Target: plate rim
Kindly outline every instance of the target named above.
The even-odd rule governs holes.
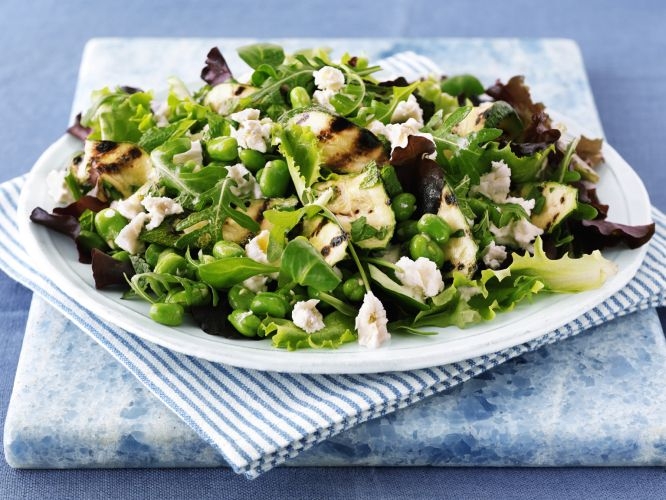
[[[67,271],[53,272],[48,253],[42,250],[45,242],[54,247],[53,237],[59,237],[46,228],[30,222],[28,215],[36,205],[30,197],[29,189],[45,172],[63,166],[56,162],[50,163],[50,157],[58,154],[62,148],[68,148],[72,154],[80,144],[77,139],[65,134],[47,148],[32,167],[21,192],[17,208],[19,234],[21,242],[29,255],[35,258],[40,272],[47,272],[58,288],[100,318],[140,338],[184,354],[241,368],[290,373],[329,374],[355,374],[413,370],[443,365],[493,353],[534,340],[568,323],[598,305],[627,284],[633,277],[642,263],[647,251],[647,244],[636,250],[622,249],[622,255],[631,252],[632,257],[628,265],[618,271],[602,288],[576,294],[566,294],[559,297],[581,297],[585,300],[576,301],[575,309],[554,322],[550,316],[534,320],[531,324],[523,325],[525,319],[536,314],[538,310],[506,326],[512,327],[516,322],[521,328],[513,334],[496,337],[488,335],[489,331],[455,340],[454,349],[446,341],[433,345],[425,339],[421,346],[404,347],[410,352],[406,359],[395,355],[404,349],[388,346],[373,350],[345,351],[344,347],[336,350],[308,350],[290,351],[270,347],[266,349],[251,348],[253,342],[229,340],[207,335],[181,335],[177,329],[156,324],[145,315],[104,296],[107,292],[97,291],[104,299],[99,302],[90,299],[82,285],[68,280]],[[643,205],[643,213],[629,212],[644,224],[651,220],[649,195],[640,177],[615,149],[604,141],[603,154],[612,172],[622,169],[623,181],[629,182],[633,188],[629,193],[633,201]],[[564,122],[574,130],[585,131],[569,119]],[[225,349],[211,349],[222,345],[233,345],[231,354]],[[141,316],[149,328],[134,321],[137,315]],[[473,338],[472,347],[463,348],[460,344]],[[132,312],[126,315],[118,313],[118,307]],[[492,330],[493,322],[481,323]],[[267,367],[267,353],[272,353]],[[564,117],[551,111],[551,116]],[[167,329],[171,335],[163,335]]]

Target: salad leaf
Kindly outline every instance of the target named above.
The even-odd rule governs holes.
[[[207,55],[204,67],[201,72],[201,78],[209,85],[213,86],[233,78],[232,73],[218,47],[213,47]]]
[[[241,59],[248,64],[251,68],[256,69],[262,65],[266,65],[270,67],[275,67],[281,65],[285,58],[284,50],[278,45],[267,43],[258,43],[250,45],[243,46],[238,49],[238,53]]]
[[[287,243],[282,258],[278,286],[282,287],[292,283],[311,287],[318,291],[331,291],[340,283],[341,279],[318,251],[303,236],[299,236]]]
[[[151,104],[153,97],[151,92],[134,92],[130,93],[118,87],[114,92],[107,87],[93,93],[94,104],[83,116],[81,120],[81,126],[91,128],[91,132],[87,139],[94,140],[105,140],[117,142],[128,142],[137,143],[144,131],[155,126],[155,122],[151,108]]]
[[[612,222],[605,220],[582,220],[581,225],[587,230],[588,234],[576,234],[575,239],[588,244],[584,247],[588,252],[592,249],[601,249],[614,246],[623,243],[632,249],[638,248],[649,241],[655,232],[655,223],[644,225],[631,226]]]
[[[484,93],[484,87],[478,79],[472,75],[466,74],[445,78],[440,85],[442,91],[452,96],[462,96],[468,98],[474,97]]]
[[[259,275],[272,273],[279,271],[278,267],[258,262],[246,257],[227,257],[197,266],[197,272],[201,281],[216,289],[226,289],[251,277]]]
[[[320,176],[320,153],[317,136],[312,131],[309,127],[303,127],[296,124],[291,124],[284,127],[280,136],[280,150],[287,160],[290,175],[300,201],[305,204],[305,190],[314,184]]]
[[[545,106],[541,103],[534,103],[529,92],[529,86],[525,85],[523,76],[513,76],[505,85],[498,80],[493,86],[486,89],[486,93],[495,99],[505,101],[511,105],[517,112],[525,128],[518,141],[519,142],[543,142],[552,143],[558,140],[561,134],[560,130],[552,128],[550,117],[545,111]]]
[[[534,244],[534,255],[527,254],[523,255],[513,254],[511,263],[508,268],[498,271],[486,271],[494,274],[500,281],[506,277],[523,275],[536,277],[544,286],[545,290],[553,292],[579,292],[598,288],[605,282],[608,277],[616,273],[617,268],[614,263],[604,258],[598,250],[578,258],[572,258],[568,256],[564,256],[559,259],[549,259],[543,249],[543,242],[538,236]]]
[[[272,335],[273,346],[287,349],[291,351],[302,348],[337,348],[346,343],[355,341],[357,337],[354,331],[354,319],[345,315],[335,310],[324,318],[325,327],[319,331],[309,334],[295,325],[291,320],[272,318],[261,324],[266,336]]]
[[[532,182],[540,180],[547,165],[549,154],[555,150],[554,145],[550,144],[544,149],[525,156],[517,156],[512,150],[509,144],[502,147],[496,142],[491,142],[485,148],[482,161],[489,166],[491,161],[504,161],[509,167],[511,171],[511,178],[514,183],[521,183]]]
[[[106,288],[112,286],[122,286],[127,287],[127,279],[131,278],[135,273],[134,268],[130,262],[117,260],[104,252],[97,249],[92,249],[91,254],[91,266],[96,289]]]

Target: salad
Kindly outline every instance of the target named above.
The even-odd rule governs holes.
[[[263,43],[239,48],[239,57],[253,70],[246,82],[235,78],[217,47],[209,52],[201,76],[205,84],[193,92],[178,78],[171,78],[165,102],[157,102],[152,92],[130,87],[105,88],[92,93],[92,105],[68,131],[85,142],[68,164],[48,175],[49,189],[59,207],[50,212],[35,207],[30,219],[72,237],[82,262],[90,263],[97,288],[124,288],[124,298],[150,302],[150,318],[171,327],[192,320],[207,333],[239,339],[268,339],[277,348],[334,348],[351,341],[375,349],[394,335],[429,335],[443,327],[463,327],[486,320],[542,293],[578,292],[598,287],[617,269],[599,251],[621,243],[633,249],[649,241],[655,225],[628,226],[607,221],[608,207],[596,196],[597,165],[602,162],[601,140],[582,137],[566,138],[561,126],[555,126],[542,103],[534,103],[521,76],[485,88],[473,75],[380,81],[374,76],[381,68],[349,53],[334,61],[326,50],[316,49],[286,54],[280,46]]]

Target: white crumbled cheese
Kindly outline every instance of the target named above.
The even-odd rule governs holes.
[[[267,291],[267,283],[269,278],[267,276],[257,275],[258,276],[253,276],[243,281],[242,283],[246,288],[255,293]]]
[[[69,204],[75,201],[65,181],[65,177],[69,174],[66,170],[52,170],[47,176],[46,182],[49,195],[57,204]]]
[[[479,185],[471,188],[471,192],[477,192],[485,196],[496,203],[504,203],[508,196],[510,188],[511,177],[511,171],[507,164],[503,161],[493,161],[491,164],[491,171],[481,176]]]
[[[400,101],[397,105],[391,117],[391,123],[397,123],[404,122],[411,118],[415,120],[421,124],[423,128],[423,110],[419,105],[414,95],[409,95],[408,99],[404,101]]]
[[[203,163],[202,148],[200,140],[193,140],[189,150],[182,153],[175,154],[172,160],[175,165],[182,165],[189,161],[191,161],[200,166]]]
[[[141,202],[142,200],[142,196],[140,192],[136,192],[127,198],[122,200],[116,200],[111,203],[110,207],[114,209],[124,217],[129,220],[133,219],[137,214],[144,212],[144,209]]]
[[[227,167],[227,177],[235,181],[237,185],[230,188],[232,193],[237,196],[246,196],[252,193],[255,198],[259,198],[262,197],[260,189],[254,177],[241,162],[240,163]]]
[[[260,119],[260,110],[253,108],[247,108],[243,110],[232,114],[231,113],[230,118],[238,123],[242,123],[246,121],[251,120],[255,121]]]
[[[491,223],[490,230],[495,237],[496,241],[500,244],[523,248],[530,253],[533,253],[533,243],[536,237],[543,234],[543,230],[536,226],[526,219],[521,219],[511,222],[504,227],[498,228]]]
[[[391,338],[387,328],[388,321],[384,307],[380,300],[370,291],[365,294],[363,302],[355,319],[355,327],[358,333],[358,341],[360,345],[370,348],[376,348]]]
[[[533,210],[536,202],[533,198],[528,200],[520,197],[507,197],[504,203],[509,203],[516,204],[520,206],[524,209],[528,216],[531,215],[532,210]]]
[[[428,133],[423,133],[419,131],[422,126],[423,125],[413,118],[409,118],[406,122],[402,123],[389,124],[385,126],[385,133],[383,135],[390,141],[392,150],[398,147],[403,148],[407,146],[409,136],[421,136],[433,141],[432,135]]]
[[[374,120],[368,124],[367,129],[375,135],[380,136],[387,137],[386,127],[380,120]]]
[[[267,230],[263,230],[245,245],[245,250],[247,257],[257,262],[268,264],[267,250],[268,248],[270,232]]]
[[[313,99],[315,103],[332,112],[336,112],[334,106],[330,103],[330,99],[335,95],[335,92],[331,90],[315,90],[313,94]]]
[[[231,115],[231,118],[239,123],[239,129],[231,127],[231,136],[235,138],[241,148],[256,150],[263,153],[267,152],[267,141],[269,141],[273,123],[270,118],[266,118],[260,119],[260,114],[259,110],[252,108],[248,108]]]
[[[292,313],[292,320],[294,324],[308,333],[313,333],[322,329],[325,327],[322,314],[317,310],[316,306],[320,301],[316,299],[311,299],[306,301],[300,301],[295,304]]]
[[[183,213],[183,208],[179,203],[172,199],[167,197],[156,197],[148,196],[143,199],[141,203],[148,212],[150,221],[146,226],[147,230],[155,229],[157,227],[161,224],[166,216]]]
[[[142,251],[144,246],[142,242],[138,240],[138,238],[142,230],[144,225],[148,218],[148,214],[142,212],[136,215],[119,233],[114,241],[117,246],[133,255]]]
[[[401,282],[405,286],[411,289],[417,296],[424,297],[433,297],[442,291],[444,287],[444,283],[440,272],[434,262],[424,257],[419,257],[415,261],[403,255],[397,262],[396,265],[400,270],[396,271],[396,276]]]
[[[492,269],[497,269],[506,260],[507,256],[506,247],[502,245],[497,245],[493,239],[489,244],[483,251],[483,261],[485,265]]]
[[[329,90],[335,92],[339,91],[345,85],[345,77],[343,72],[337,68],[329,66],[325,66],[320,69],[313,72],[314,82],[317,87],[322,90]]]

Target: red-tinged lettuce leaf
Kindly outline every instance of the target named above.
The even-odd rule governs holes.
[[[435,144],[430,140],[421,136],[409,136],[406,148],[394,148],[389,162],[395,167],[398,178],[402,186],[408,191],[414,193],[417,198],[417,206],[420,213],[435,213],[440,205],[442,191],[444,184],[444,177],[442,168],[433,160],[426,157],[435,151]]]
[[[594,184],[584,181],[580,181],[572,185],[578,189],[578,198],[579,202],[588,204],[594,207],[598,212],[596,220],[602,220],[606,218],[608,212],[609,206],[605,204],[601,203],[597,195],[596,188]]]
[[[78,218],[71,215],[57,214],[49,213],[41,208],[37,207],[31,212],[30,219],[33,223],[39,224],[49,228],[69,237],[75,241],[79,257],[79,262],[86,264],[91,263],[91,251],[83,243],[79,241],[80,230],[80,226]]]
[[[120,86],[120,90],[121,90],[127,94],[131,94],[143,92],[143,90],[139,88],[131,86]]]
[[[109,206],[108,202],[99,200],[98,198],[91,196],[83,196],[76,201],[64,207],[57,207],[53,209],[53,213],[59,215],[69,215],[78,219],[86,210],[90,210],[96,213]]]
[[[134,268],[130,262],[120,261],[97,249],[92,249],[91,256],[92,272],[96,288],[101,289],[114,286],[129,287],[127,280],[135,274]]]
[[[605,220],[583,220],[581,223],[582,227],[586,229],[589,235],[586,240],[592,239],[598,249],[615,246],[622,243],[626,244],[629,248],[634,249],[643,245],[649,241],[654,234],[655,230],[655,223],[645,225],[631,226],[612,222]]]
[[[227,317],[230,311],[226,300],[220,300],[215,307],[211,304],[199,306],[190,306],[190,312],[196,324],[207,334],[235,340],[246,340],[250,341],[263,339],[263,337],[246,337],[235,330],[228,322]]]
[[[232,73],[218,47],[213,47],[207,55],[206,64],[201,72],[201,78],[207,83],[212,86],[226,81],[232,78]]]
[[[85,141],[90,133],[91,133],[92,129],[88,127],[84,127],[81,123],[82,113],[78,113],[75,118],[75,123],[67,129],[67,133],[83,141]]]
[[[506,101],[514,108],[525,126],[523,133],[517,142],[537,143],[541,142],[552,143],[558,140],[561,134],[560,130],[552,128],[550,117],[545,111],[544,103],[534,103],[529,92],[529,86],[525,85],[523,76],[514,76],[505,84],[498,81],[486,90],[487,94],[497,100]]]

